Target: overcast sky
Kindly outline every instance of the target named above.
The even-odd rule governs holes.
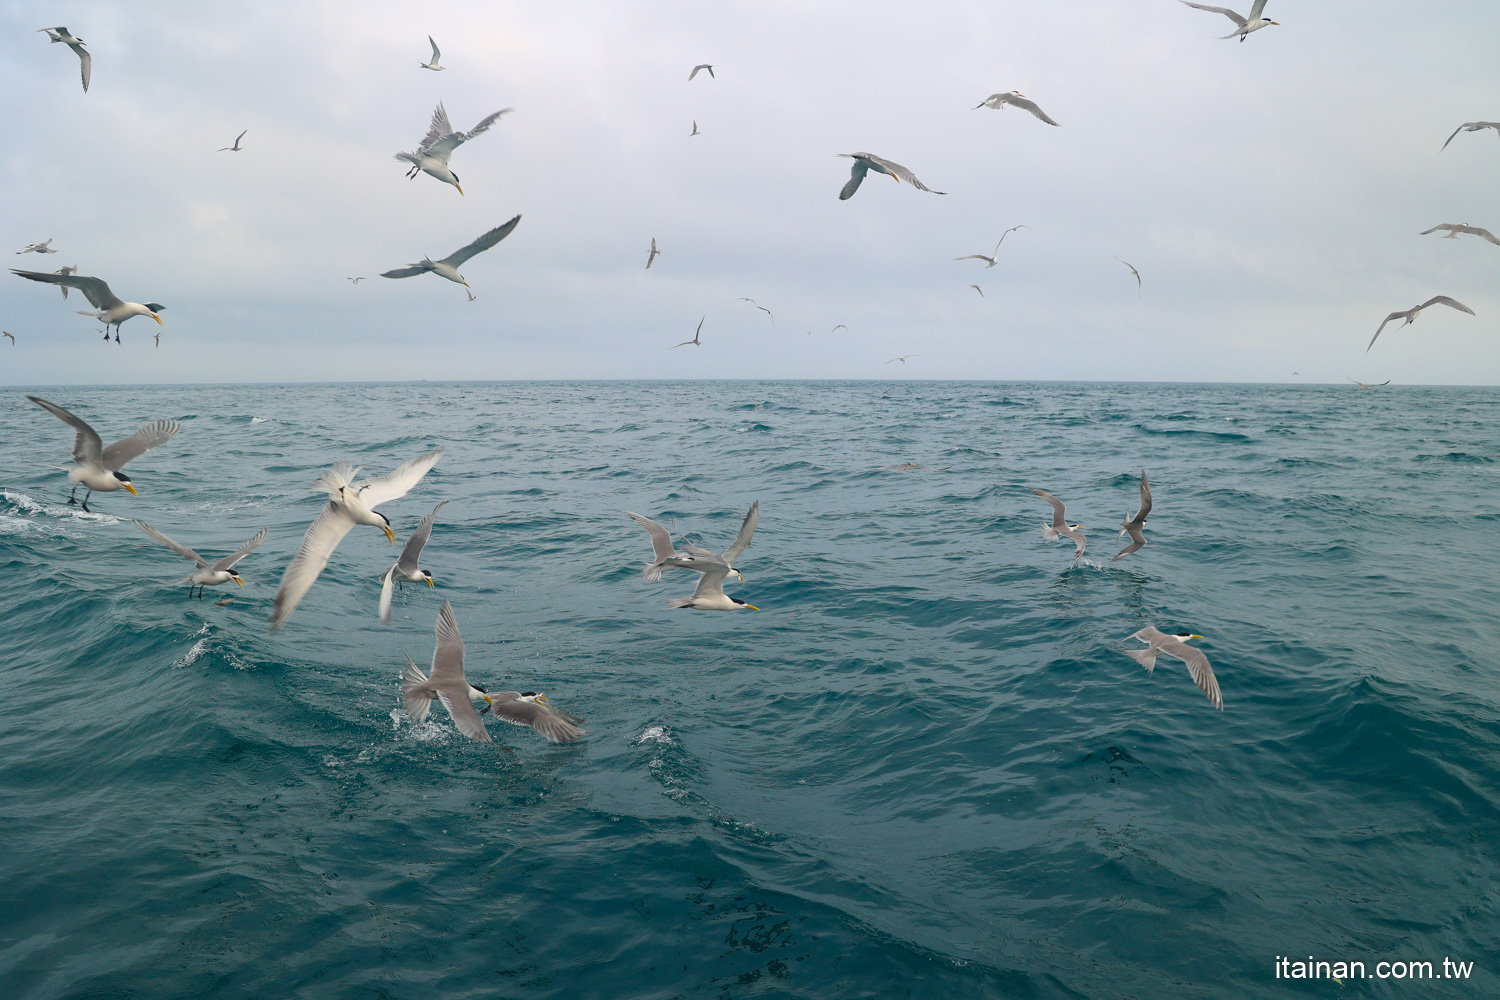
[[[464,2],[10,2],[0,6],[0,253],[51,237],[58,256],[5,256],[14,267],[48,270],[75,263],[128,300],[166,303],[160,349],[148,317],[129,320],[116,347],[54,289],[0,274],[0,322],[19,342],[0,341],[0,381],[6,384],[446,378],[941,378],[1264,381],[1500,382],[1500,246],[1416,234],[1442,221],[1500,228],[1500,138],[1491,130],[1442,141],[1463,121],[1500,119],[1500,5],[1493,0],[1270,2],[1266,14],[1283,22],[1234,43],[1229,20],[1170,0],[984,0],[980,2]],[[461,130],[501,107],[516,110],[453,155],[466,195],[425,175],[409,182],[393,153],[415,148],[439,99]],[[520,212],[515,234],[462,268],[479,299],[433,275],[389,281],[378,272],[451,251]],[[908,166],[942,198],[872,174],[850,202],[837,201],[854,151],[869,151]],[[1364,350],[1382,316],[1438,294],[1465,301],[1478,317],[1436,308]],[[62,23],[88,42],[94,61],[91,91],[81,92],[76,56],[34,29]],[[1018,110],[970,110],[991,92],[1022,90],[1062,125],[1055,129]],[[989,251],[1014,224],[995,269],[952,257]],[[440,43],[446,72],[422,71],[429,33]],[[702,347],[668,351],[705,317]],[[1115,256],[1134,262],[1145,279],[1141,294]],[[713,63],[717,77],[686,78],[698,62]],[[216,153],[246,128],[243,153]],[[737,297],[750,296],[776,313],[773,322]],[[643,270],[653,236],[662,256]]]

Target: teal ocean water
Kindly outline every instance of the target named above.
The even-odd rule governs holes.
[[[159,416],[182,421],[182,433],[128,468],[141,494],[95,495],[91,516],[65,504],[70,430],[12,389],[0,394],[0,697],[0,992],[12,998],[843,997],[1163,998],[1500,996],[1500,392],[1493,389],[951,383],[688,382],[34,388],[116,438]],[[413,494],[384,508],[403,538],[438,500],[447,500],[423,559],[439,586],[399,591],[391,625],[377,621],[378,575],[395,557],[378,531],[356,528],[282,632],[265,625],[280,574],[323,500],[308,488],[338,458],[380,473],[436,445],[447,454]],[[402,652],[425,663],[441,599],[451,599],[468,646],[469,677],[490,688],[536,689],[585,720],[588,736],[564,747],[492,720],[495,747],[462,738],[439,709],[419,728],[398,710]],[[694,578],[640,579],[650,543],[623,511],[640,511],[721,549],[758,498],[761,524],[731,591],[761,612],[668,612]],[[1217,713],[1172,659],[1149,677],[1120,650],[1146,624],[1201,633],[1226,703]],[[240,566],[248,586],[186,600],[186,563],[135,530],[132,516],[215,555],[269,526],[269,541]],[[1088,561],[1072,566],[1071,543],[1042,541],[1047,509],[1029,487],[1053,491],[1091,534]],[[1144,551],[1110,564],[1143,467],[1156,493]],[[1278,956],[1368,962],[1370,980],[1277,980]],[[1375,980],[1375,962],[1476,962],[1469,981]]]

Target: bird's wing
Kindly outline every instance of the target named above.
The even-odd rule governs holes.
[[[240,561],[258,548],[268,535],[268,527],[263,527],[257,534],[246,542],[238,549],[231,554],[222,558],[213,564],[212,569],[218,571],[229,570]]]
[[[691,598],[696,599],[712,597],[724,597],[723,583],[728,574],[729,567],[728,563],[701,570],[702,576]]]
[[[1367,347],[1367,352],[1372,348],[1374,343],[1388,323],[1397,319],[1408,318],[1411,314],[1406,311],[1398,311],[1390,314],[1383,320],[1372,339]]]
[[[102,442],[99,436],[86,422],[59,406],[34,396],[26,396],[30,400],[39,405],[75,429],[76,434],[72,452],[73,460],[80,465],[102,467]]]
[[[1233,21],[1238,26],[1242,27],[1248,23],[1248,19],[1229,9],[1192,2],[1188,0],[1179,0],[1188,6],[1193,8],[1225,15]],[[1260,6],[1264,7],[1264,0],[1260,0]]]
[[[935,191],[925,186],[908,168],[889,160],[868,154],[864,154],[873,162],[885,168],[893,176],[899,180],[907,182],[919,190],[937,194],[947,194],[943,192]]]
[[[694,79],[698,72],[707,67],[704,65],[699,65],[694,67],[690,72],[689,80],[690,82]]]
[[[450,602],[445,599],[435,625],[435,646],[429,676],[434,684],[450,685],[455,684],[467,686],[464,670],[465,649]]]
[[[512,111],[514,108],[506,108],[491,114],[487,116],[478,123],[467,133],[463,135],[463,141],[470,140],[485,132],[503,115]]]
[[[1378,387],[1388,385],[1390,384],[1391,380],[1386,381],[1381,383],[1376,384],[1371,388]]]
[[[80,57],[80,67],[82,86],[85,94],[88,90],[91,74],[91,67],[92,61],[90,53],[82,45],[70,43],[69,47]]]
[[[851,167],[851,175],[839,194],[839,200],[847,200],[857,191],[868,171],[868,164],[863,160],[856,158]]]
[[[1448,137],[1440,151],[1445,150],[1447,146],[1455,136],[1465,129],[1469,123],[1464,124],[1455,129],[1453,133]]]
[[[382,586],[378,608],[378,615],[382,623],[388,624],[390,620],[390,610],[393,596],[394,584],[394,574],[397,568],[395,563],[381,576]]]
[[[1146,544],[1143,534],[1136,528],[1132,528],[1126,530],[1132,539],[1132,543],[1123,548],[1110,562],[1117,561],[1137,551]]]
[[[661,560],[674,554],[675,549],[669,533],[666,528],[657,522],[636,513],[627,512],[628,516],[649,533],[652,542],[654,559]]]
[[[464,735],[483,743],[494,743],[493,739],[485,727],[482,720],[465,693],[454,695],[440,687],[437,692],[439,698],[451,716],[457,729]]]
[[[1247,20],[1255,20],[1261,18],[1264,9],[1268,0],[1254,0],[1254,1]]]
[[[431,36],[429,36],[429,41],[432,51],[431,64],[439,64],[441,54],[439,48]]]
[[[437,504],[430,513],[421,520],[417,528],[409,537],[402,550],[397,563],[405,572],[414,573],[418,570],[420,555],[430,536],[436,514],[447,501],[443,501]]]
[[[976,254],[972,254],[954,258],[954,261],[968,259],[978,259],[986,261],[993,261],[993,256],[980,255]]]
[[[426,721],[429,712],[432,699],[427,686],[428,678],[408,655],[403,653],[406,658],[408,666],[402,673],[401,688],[405,710],[410,721],[414,724],[419,725]]]
[[[429,153],[431,147],[439,141],[453,133],[453,129],[447,115],[444,105],[440,102],[432,116],[428,130],[418,146],[418,153],[423,154]]]
[[[424,266],[409,266],[402,268],[395,269],[386,272],[382,272],[380,276],[388,278],[404,278],[414,276],[425,273],[431,269]]]
[[[1133,274],[1137,279],[1139,288],[1141,284],[1141,278],[1137,269],[1131,264],[1116,256],[1115,259],[1126,266],[1131,270]]]
[[[1182,660],[1185,664],[1194,682],[1216,709],[1223,710],[1223,701],[1218,682],[1205,653],[1199,649],[1180,642],[1170,641],[1161,645],[1162,652]]]
[[[196,568],[201,569],[209,568],[207,561],[193,550],[177,542],[140,520],[133,520],[132,523],[142,531],[168,548],[193,562]],[[213,568],[226,568],[217,566]]]
[[[1067,528],[1064,503],[1046,491],[1032,488],[1031,492],[1046,500],[1052,507],[1054,516],[1053,521],[1053,527],[1057,529]]]
[[[170,439],[180,431],[181,425],[175,420],[164,419],[151,422],[139,428],[131,435],[115,442],[102,450],[102,463],[107,470],[117,471],[130,461]]]
[[[12,273],[30,280],[76,288],[82,292],[90,303],[100,310],[109,309],[123,304],[121,300],[110,291],[108,284],[101,279],[89,276],[69,275],[25,271],[13,269]]]
[[[1428,230],[1423,231],[1418,235],[1427,235],[1442,230],[1446,230],[1450,231],[1458,227],[1453,224],[1440,224],[1433,227]]]
[[[749,547],[758,523],[759,506],[758,500],[752,503],[733,542],[723,553],[723,558],[728,564],[733,565],[740,555]]]
[[[1056,126],[1060,125],[1056,121],[1050,118],[1035,102],[1025,98],[1018,98],[1012,97],[1009,102],[1013,105],[1029,112],[1039,119],[1048,124]]]
[[[496,704],[492,710],[496,716],[510,723],[531,727],[551,742],[565,743],[575,741],[583,735],[583,730],[556,711],[548,706],[528,701],[515,700]]]
[[[285,571],[275,596],[272,615],[270,619],[273,630],[280,627],[292,613],[326,566],[330,557],[340,542],[356,524],[342,504],[329,500],[305,534],[299,548]]]
[[[1154,645],[1160,641],[1169,638],[1166,634],[1162,632],[1154,626],[1148,626],[1139,630],[1130,637]]]
[[[521,216],[517,215],[507,222],[489,231],[469,244],[445,258],[441,261],[456,268],[477,254],[491,248],[510,234],[519,222]]]
[[[1133,521],[1143,524],[1152,508],[1152,497],[1149,482],[1146,474],[1143,469],[1140,486],[1141,505]]]
[[[1469,226],[1465,227],[1465,231],[1473,235],[1479,236],[1493,244],[1500,245],[1500,239],[1490,232],[1482,228]]]
[[[1425,309],[1436,304],[1440,304],[1445,305],[1471,315],[1475,315],[1473,310],[1454,299],[1448,296],[1438,294],[1421,305],[1418,310]]]
[[[360,484],[360,501],[372,509],[382,504],[405,496],[427,473],[443,455],[445,449],[439,448],[410,460],[391,472]]]
[[[987,98],[972,110],[976,110],[982,107],[989,107],[993,109],[998,109],[1004,102],[1005,94],[996,93]]]

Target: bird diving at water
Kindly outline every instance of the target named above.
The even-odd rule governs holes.
[[[75,429],[75,439],[71,455],[77,467],[68,470],[68,481],[74,485],[68,503],[77,504],[76,485],[84,485],[87,491],[81,505],[84,511],[89,511],[88,501],[93,492],[111,492],[123,489],[134,495],[138,495],[130,477],[122,471],[124,465],[175,436],[182,429],[178,421],[167,419],[156,420],[141,426],[132,434],[105,447],[99,435],[89,424],[62,407],[29,394],[27,398]]]
[[[1138,551],[1147,544],[1142,528],[1152,507],[1152,496],[1146,472],[1142,470],[1139,487],[1140,495],[1140,504],[1137,512],[1133,518],[1129,517],[1122,523],[1118,537],[1130,536],[1131,542],[1116,555],[1110,562],[1117,561]]]
[[[145,533],[168,548],[194,563],[196,569],[181,582],[190,582],[189,599],[193,596],[193,589],[198,589],[198,600],[202,599],[205,586],[220,586],[233,580],[243,590],[244,580],[232,567],[256,550],[267,537],[268,528],[264,527],[235,551],[211,564],[194,550],[177,542],[141,520],[131,522]]]

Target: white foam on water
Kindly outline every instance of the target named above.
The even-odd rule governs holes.
[[[650,726],[635,741],[637,745],[650,742],[662,744],[670,744],[674,743],[666,726]]]
[[[34,514],[42,514],[53,517],[68,517],[114,524],[120,522],[120,518],[94,511],[85,512],[79,507],[62,504],[52,504],[41,501],[26,494],[8,490],[0,490],[0,498],[13,504],[26,512]]]
[[[206,637],[197,641],[189,650],[185,655],[173,664],[174,667],[183,668],[190,666],[200,658],[206,650],[209,641]]]

